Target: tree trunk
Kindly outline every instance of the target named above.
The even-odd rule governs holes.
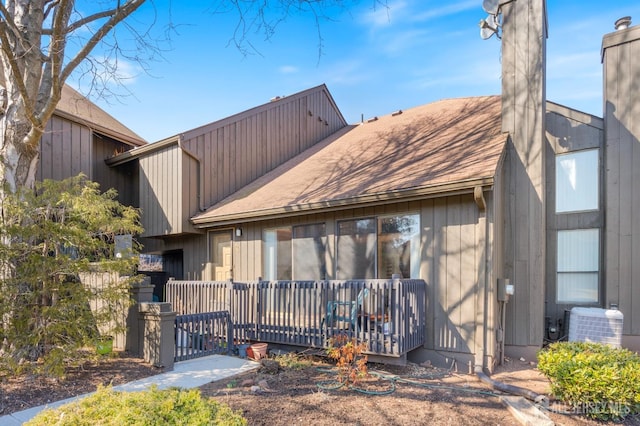
[[[35,181],[37,166],[39,158],[39,140],[42,135],[42,129],[38,129],[32,126],[19,102],[10,102],[4,115],[0,116],[0,182],[2,186],[0,190],[0,197],[4,200],[4,191],[16,192],[17,188],[33,189]]]

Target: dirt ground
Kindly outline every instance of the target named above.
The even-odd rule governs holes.
[[[420,424],[441,425],[520,425],[500,401],[495,391],[474,376],[410,363],[402,367],[376,364],[369,364],[369,369],[374,375],[362,381],[355,390],[345,387],[333,389],[336,378],[334,366],[325,359],[317,356],[304,356],[299,363],[291,362],[291,358],[271,358],[265,363],[259,370],[201,386],[202,395],[210,396],[241,411],[251,425],[416,425]],[[28,376],[16,378],[3,377],[0,383],[0,416],[49,402],[92,391],[100,384],[119,384],[162,372],[138,359],[124,356],[116,358],[107,358],[103,363],[87,365],[70,373],[65,380],[42,379]],[[530,363],[517,361],[509,362],[492,376],[496,380],[523,387],[538,393],[549,393],[548,382]],[[580,426],[592,426],[604,424],[576,416],[546,413],[557,425]],[[640,425],[640,419],[627,419],[624,425]]]
[[[126,354],[114,352],[112,356],[103,357],[99,363],[88,363],[81,368],[71,369],[64,379],[44,378],[40,376],[26,375],[15,377],[0,376],[0,416],[42,405],[52,402],[95,391],[99,385],[118,385],[160,373],[162,369],[155,368],[138,358],[131,357]]]
[[[233,409],[242,411],[250,425],[412,425],[521,425],[500,401],[498,392],[472,375],[410,363],[404,367],[375,364],[368,365],[375,377],[363,381],[357,390],[345,388],[328,389],[336,377],[331,365],[317,357],[313,365],[300,369],[281,369],[276,373],[264,366],[257,371],[201,386],[202,393],[230,405]],[[496,380],[544,394],[549,394],[549,381],[528,362],[510,361],[490,377]],[[605,424],[580,417],[546,412],[556,425],[579,426],[592,426]],[[639,425],[640,419],[628,419],[623,425]]]

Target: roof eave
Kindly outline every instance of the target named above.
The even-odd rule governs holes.
[[[494,186],[494,176],[489,176],[459,181],[401,190],[389,191],[381,193],[369,194],[348,198],[278,207],[216,216],[215,218],[197,217],[190,219],[196,228],[203,228],[241,223],[260,221],[275,218],[289,217],[321,212],[331,210],[341,210],[369,205],[387,204],[400,201],[413,201],[418,199],[433,198],[468,193],[473,193],[474,189],[479,186],[484,188]]]
[[[105,163],[111,167],[120,165],[127,162],[137,159],[146,154],[154,152],[175,144],[178,144],[180,140],[180,134],[166,139],[139,147],[136,148],[130,151],[125,152],[109,158],[105,160]]]
[[[127,135],[112,130],[97,124],[84,120],[80,119],[72,114],[58,109],[56,109],[55,114],[61,118],[71,121],[79,123],[88,127],[93,131],[123,142],[124,142],[136,147],[145,146],[148,144],[144,139],[137,139]]]

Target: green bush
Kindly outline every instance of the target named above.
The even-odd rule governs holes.
[[[78,425],[99,425],[103,426],[118,425],[220,425],[243,426],[248,423],[240,414],[232,411],[230,407],[212,399],[204,400],[197,389],[189,390],[174,388],[159,391],[155,386],[148,390],[141,392],[121,392],[102,387],[90,396],[64,405],[56,409],[45,410],[24,425]]]
[[[572,411],[600,420],[621,420],[628,416],[640,414],[640,355],[625,349],[618,349],[602,344],[579,342],[556,342],[538,353],[538,369],[550,379],[553,396],[572,406]]]
[[[34,189],[6,195],[2,202],[2,219],[0,223],[0,351],[0,372],[14,373],[41,373],[56,377],[63,376],[70,366],[81,364],[92,356],[85,348],[95,347],[100,335],[114,335],[126,331],[123,313],[127,312],[132,303],[130,295],[131,286],[142,278],[135,275],[139,244],[132,238],[131,256],[117,257],[115,253],[115,242],[122,235],[138,235],[142,232],[137,209],[120,204],[115,190],[100,191],[99,185],[82,175],[59,181],[46,180],[37,184]],[[106,279],[99,285],[91,285],[85,274],[98,274],[102,277],[121,277],[121,279]]]

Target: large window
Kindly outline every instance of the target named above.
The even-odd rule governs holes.
[[[599,229],[558,230],[557,237],[557,303],[597,303],[599,299]]]
[[[598,210],[599,186],[599,170],[598,149],[594,149],[558,155],[556,158],[556,212],[560,213],[584,211],[594,210]]]
[[[263,249],[264,278],[268,280],[319,280],[326,279],[326,235],[325,224],[315,224],[269,229],[264,231],[263,240]]]
[[[405,215],[342,221],[338,222],[337,251],[337,279],[346,279],[391,278],[393,274],[398,274],[403,278],[417,278],[419,274],[420,259],[419,246],[419,215]]]

